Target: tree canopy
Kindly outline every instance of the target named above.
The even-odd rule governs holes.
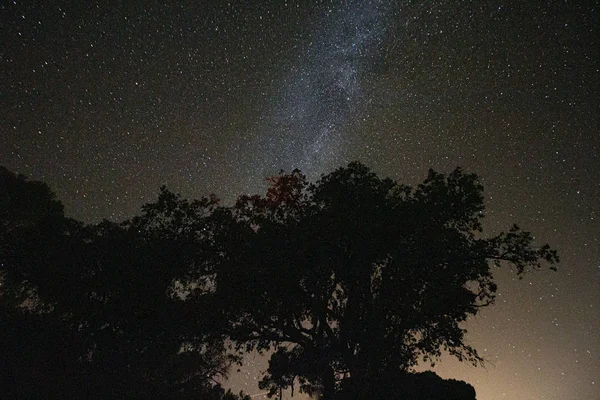
[[[214,325],[213,319],[204,318],[201,301],[186,301],[178,287],[193,277],[197,281],[208,258],[202,223],[216,203],[216,199],[208,197],[188,203],[163,188],[157,201],[144,207],[140,216],[120,224],[106,221],[87,226],[64,216],[63,208],[47,185],[0,168],[0,361],[2,390],[5,396],[26,399],[63,398],[109,399],[188,399],[201,397],[212,399],[238,399],[237,395],[223,391],[214,379],[226,376],[228,367],[236,359],[227,353],[223,336]],[[195,226],[187,224],[193,216]]]
[[[319,392],[323,399],[332,399],[343,386],[360,398],[366,398],[376,377],[391,371],[408,372],[422,359],[434,361],[445,351],[463,361],[478,363],[482,361],[476,350],[465,343],[462,322],[493,302],[496,288],[491,266],[507,263],[515,266],[518,274],[559,261],[556,253],[547,246],[534,247],[532,235],[515,225],[506,232],[486,239],[482,233],[483,189],[476,176],[457,169],[447,175],[431,171],[423,183],[414,188],[378,176],[361,163],[352,163],[310,184],[298,170],[274,177],[265,196],[242,196],[229,213],[238,226],[235,238],[225,245],[217,281],[217,292],[220,303],[229,306],[230,336],[247,347],[261,349],[278,347],[262,387],[291,386],[297,377],[301,388],[311,393]]]
[[[463,361],[479,364],[483,359],[465,340],[464,321],[495,301],[494,268],[512,264],[518,275],[558,263],[558,254],[547,245],[536,246],[532,235],[515,225],[495,236],[484,236],[481,221],[484,216],[483,189],[476,175],[457,169],[446,175],[433,171],[415,188],[381,177],[356,161],[311,183],[297,170],[272,177],[266,195],[241,196],[233,206],[221,206],[213,195],[190,201],[162,187],[157,200],[143,206],[141,214],[121,224],[107,221],[89,226],[64,216],[63,208],[48,186],[0,168],[0,339],[2,383],[6,393],[21,398],[52,398],[57,394],[88,398],[233,399],[246,398],[223,390],[218,380],[226,377],[229,366],[248,350],[271,350],[269,367],[259,386],[272,396],[290,387],[327,400],[410,398],[439,398],[474,399],[474,388],[463,382],[442,380],[433,373],[414,374],[414,366],[423,361],[434,362],[445,352]],[[228,344],[236,345],[238,353],[227,352]]]

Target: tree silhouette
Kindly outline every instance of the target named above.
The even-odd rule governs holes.
[[[533,236],[514,225],[509,231],[484,239],[480,222],[484,211],[482,189],[476,176],[458,169],[447,175],[430,171],[426,180],[415,188],[399,184],[390,179],[381,179],[361,163],[352,163],[310,184],[298,170],[271,178],[271,186],[265,196],[241,196],[234,208],[220,212],[221,227],[228,227],[219,233],[222,259],[216,279],[217,301],[224,306],[230,324],[228,333],[239,345],[260,350],[285,345],[276,352],[263,383],[264,387],[289,386],[298,378],[301,390],[318,391],[322,399],[333,399],[343,386],[357,398],[368,398],[377,377],[394,371],[407,373],[422,359],[434,361],[445,351],[461,360],[477,364],[482,361],[476,350],[465,343],[462,322],[493,302],[496,289],[491,268],[505,263],[515,266],[518,274],[559,261],[556,253],[547,246],[533,247]]]
[[[282,389],[291,388],[325,399],[441,398],[472,399],[475,393],[467,383],[443,380],[432,373],[412,374],[413,367],[422,359],[434,362],[444,351],[474,365],[482,361],[475,349],[465,343],[461,322],[493,303],[496,289],[491,267],[511,264],[519,275],[558,261],[558,256],[548,246],[534,247],[532,235],[513,226],[507,232],[487,238],[482,234],[483,196],[477,177],[458,169],[445,176],[431,170],[425,182],[413,188],[380,178],[361,163],[352,163],[310,184],[298,170],[271,178],[266,196],[241,196],[233,207],[220,207],[214,195],[189,202],[163,187],[156,202],[144,205],[139,216],[119,224],[106,221],[90,226],[66,217],[48,186],[0,168],[0,383],[6,396],[15,398],[160,399],[248,399],[243,393],[225,392],[214,378],[225,377],[230,363],[240,359],[227,353],[226,338],[240,350],[274,350],[260,387],[281,398]]]
[[[203,300],[197,296],[186,302],[187,282],[192,279],[197,283],[201,281],[210,259],[202,224],[216,204],[216,199],[209,198],[188,202],[162,188],[157,202],[145,205],[141,215],[122,224],[108,222],[87,226],[64,216],[63,208],[47,185],[27,179],[2,168],[0,174],[0,357],[2,391],[6,397],[28,399],[61,398],[114,399],[184,399],[200,397],[210,399],[238,399],[237,395],[222,390],[213,379],[225,375],[233,357],[227,355],[223,339],[212,318],[203,312]]]
[[[10,398],[35,398],[40,394],[59,389],[66,394],[72,393],[77,386],[75,382],[78,375],[78,356],[82,349],[69,316],[55,310],[55,303],[45,300],[45,294],[36,284],[36,280],[51,280],[46,287],[55,293],[59,293],[60,281],[69,280],[68,274],[54,275],[54,268],[60,252],[68,247],[69,239],[66,234],[80,228],[77,223],[64,217],[62,204],[55,197],[48,186],[42,182],[28,181],[24,176],[15,174],[0,166],[0,371],[0,383],[4,395]]]

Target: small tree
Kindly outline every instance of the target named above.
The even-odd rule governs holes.
[[[318,391],[323,399],[333,399],[343,385],[358,398],[369,398],[370,383],[383,373],[410,371],[421,358],[433,361],[446,351],[460,360],[476,364],[482,361],[476,350],[465,343],[462,322],[493,302],[496,289],[491,268],[505,263],[515,265],[518,274],[559,261],[556,253],[547,246],[534,247],[532,236],[515,225],[507,232],[488,238],[482,236],[483,201],[482,188],[476,176],[457,169],[447,176],[431,171],[423,183],[413,188],[379,177],[361,163],[352,163],[310,184],[298,170],[272,178],[266,196],[242,196],[231,210],[224,210],[220,216],[229,230],[222,234],[222,260],[217,277],[217,300],[228,307],[229,335],[241,345],[261,350],[284,344],[274,355],[263,385],[270,388],[292,385],[297,377],[301,390]]]

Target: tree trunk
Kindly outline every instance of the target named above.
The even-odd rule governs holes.
[[[363,377],[358,371],[360,370],[356,369],[350,372],[350,383],[347,388],[349,394],[351,394],[349,398],[356,399],[360,398],[363,386]]]
[[[332,368],[328,367],[325,370],[323,377],[323,391],[322,400],[333,400],[335,396],[335,381],[334,372]]]
[[[351,398],[356,399],[368,398],[369,391],[368,378],[368,362],[364,358],[363,354],[358,354],[354,360],[354,364],[350,370],[350,380],[349,391],[352,395]],[[363,396],[367,395],[367,397]]]

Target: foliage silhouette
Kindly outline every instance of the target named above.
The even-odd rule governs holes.
[[[223,306],[230,325],[228,334],[242,348],[263,350],[281,346],[274,354],[262,386],[275,395],[277,386],[289,387],[298,379],[300,390],[319,394],[322,399],[333,399],[343,386],[358,398],[367,398],[377,377],[392,372],[407,373],[422,359],[433,362],[445,351],[461,360],[476,364],[482,361],[476,350],[465,343],[462,322],[493,302],[496,289],[491,267],[505,263],[515,265],[518,274],[559,261],[556,253],[547,246],[534,247],[532,236],[515,225],[509,231],[490,238],[482,238],[483,196],[477,177],[457,169],[447,176],[430,170],[426,180],[414,189],[388,179],[381,179],[361,163],[352,163],[310,184],[298,170],[272,178],[266,196],[241,196],[235,207],[220,214],[230,240],[223,241],[222,260],[217,276],[217,301]]]
[[[225,392],[215,379],[226,377],[229,366],[247,350],[275,350],[260,386],[272,396],[289,387],[326,400],[409,398],[474,399],[474,390],[466,383],[442,380],[433,373],[411,374],[419,360],[434,362],[445,351],[461,360],[477,364],[482,361],[476,350],[465,343],[462,322],[494,302],[493,266],[513,265],[518,275],[558,262],[557,253],[546,245],[535,248],[532,235],[513,225],[507,232],[486,239],[482,234],[483,196],[477,177],[457,169],[446,176],[432,171],[416,189],[379,177],[361,163],[351,163],[310,184],[298,170],[271,178],[266,196],[241,196],[233,207],[221,207],[214,196],[188,201],[162,187],[155,203],[145,204],[139,216],[119,224],[106,221],[90,226],[66,217],[48,186],[0,168],[0,364],[4,394],[13,398],[164,399],[248,399],[247,395]],[[227,349],[232,342],[239,351],[234,357]]]
[[[122,224],[108,222],[87,226],[64,216],[62,207],[46,184],[29,180],[0,168],[0,277],[1,281],[0,304],[0,343],[3,393],[9,397],[26,399],[59,398],[114,399],[184,399],[189,398],[234,399],[238,396],[223,391],[212,379],[226,375],[229,364],[236,359],[227,355],[223,339],[212,318],[204,318],[201,300],[184,301],[176,287],[192,277],[198,283],[206,260],[204,238],[194,232],[202,231],[199,225],[186,225],[193,218],[194,224],[200,224],[216,204],[216,199],[210,197],[189,203],[163,188],[156,203],[145,205],[141,215]]]

